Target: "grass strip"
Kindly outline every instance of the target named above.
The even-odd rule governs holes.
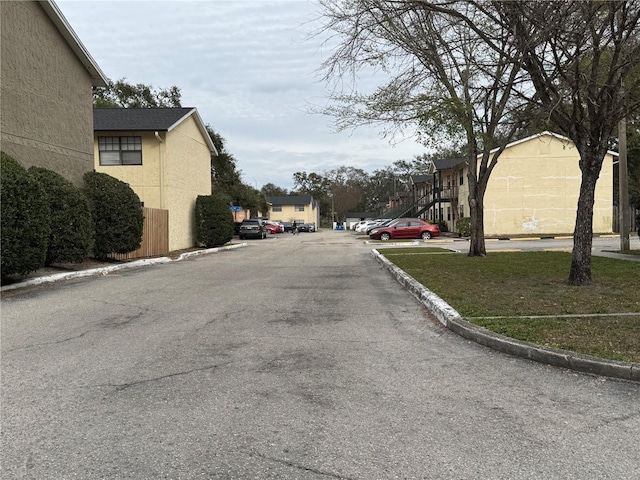
[[[395,249],[380,252],[427,288],[442,298],[468,320],[498,333],[517,339],[611,359],[640,362],[640,315],[620,315],[640,312],[640,263],[602,257],[592,257],[592,285],[579,287],[571,286],[567,283],[572,254],[564,252],[514,252],[492,253],[485,257],[469,257],[463,254],[441,255],[414,255],[414,249]],[[517,318],[524,316],[547,316],[552,318]],[[593,317],[592,314],[610,314],[606,317]],[[562,315],[579,315],[573,318],[561,318]],[[473,317],[504,317],[490,319]]]

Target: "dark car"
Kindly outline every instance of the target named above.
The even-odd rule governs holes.
[[[369,235],[371,239],[378,240],[387,241],[391,239],[421,239],[426,240],[440,235],[439,227],[423,220],[415,218],[402,218],[393,221],[387,225],[376,228],[371,231]]]
[[[267,231],[265,225],[261,219],[246,219],[241,222],[239,233],[239,237],[242,241],[242,239],[251,238],[255,238],[264,239],[267,235]]]
[[[293,231],[293,227],[291,222],[281,222],[284,228],[284,232],[291,232]]]

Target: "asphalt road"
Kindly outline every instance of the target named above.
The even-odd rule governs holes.
[[[327,231],[250,241],[248,247],[193,259],[38,288],[3,298],[1,308],[2,479],[68,479],[617,479],[640,479],[640,384],[575,373],[498,353],[465,340],[443,328],[375,262],[368,247],[348,232]]]

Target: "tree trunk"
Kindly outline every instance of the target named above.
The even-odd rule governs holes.
[[[591,257],[593,230],[593,210],[595,194],[595,187],[597,175],[593,179],[591,175],[583,174],[578,203],[573,241],[572,260],[568,282],[570,285],[579,286],[587,285],[591,284],[592,279],[591,266]]]
[[[484,234],[484,211],[483,207],[484,193],[484,189],[479,187],[478,185],[470,185],[469,201],[470,209],[471,232],[470,239],[469,257],[482,257],[486,256],[486,250]]]

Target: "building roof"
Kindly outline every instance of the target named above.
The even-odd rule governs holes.
[[[439,170],[447,170],[463,164],[467,161],[465,159],[457,158],[452,159],[436,159],[431,162],[436,171]]]
[[[410,179],[413,184],[427,183],[431,184],[432,182],[432,175],[426,174],[419,174],[417,175],[411,175]]]
[[[108,79],[84,46],[58,7],[53,0],[46,0],[38,2],[43,10],[53,23],[74,53],[87,70],[91,78],[93,86],[100,87],[106,87],[108,83]]]
[[[217,155],[218,153],[196,109],[192,107],[180,107],[176,108],[94,108],[93,114],[94,124],[94,131],[158,131],[169,132],[189,117],[193,116],[210,151]]]
[[[306,205],[311,204],[313,200],[311,195],[304,195],[302,196],[274,196],[266,198],[269,204],[276,205]]]

